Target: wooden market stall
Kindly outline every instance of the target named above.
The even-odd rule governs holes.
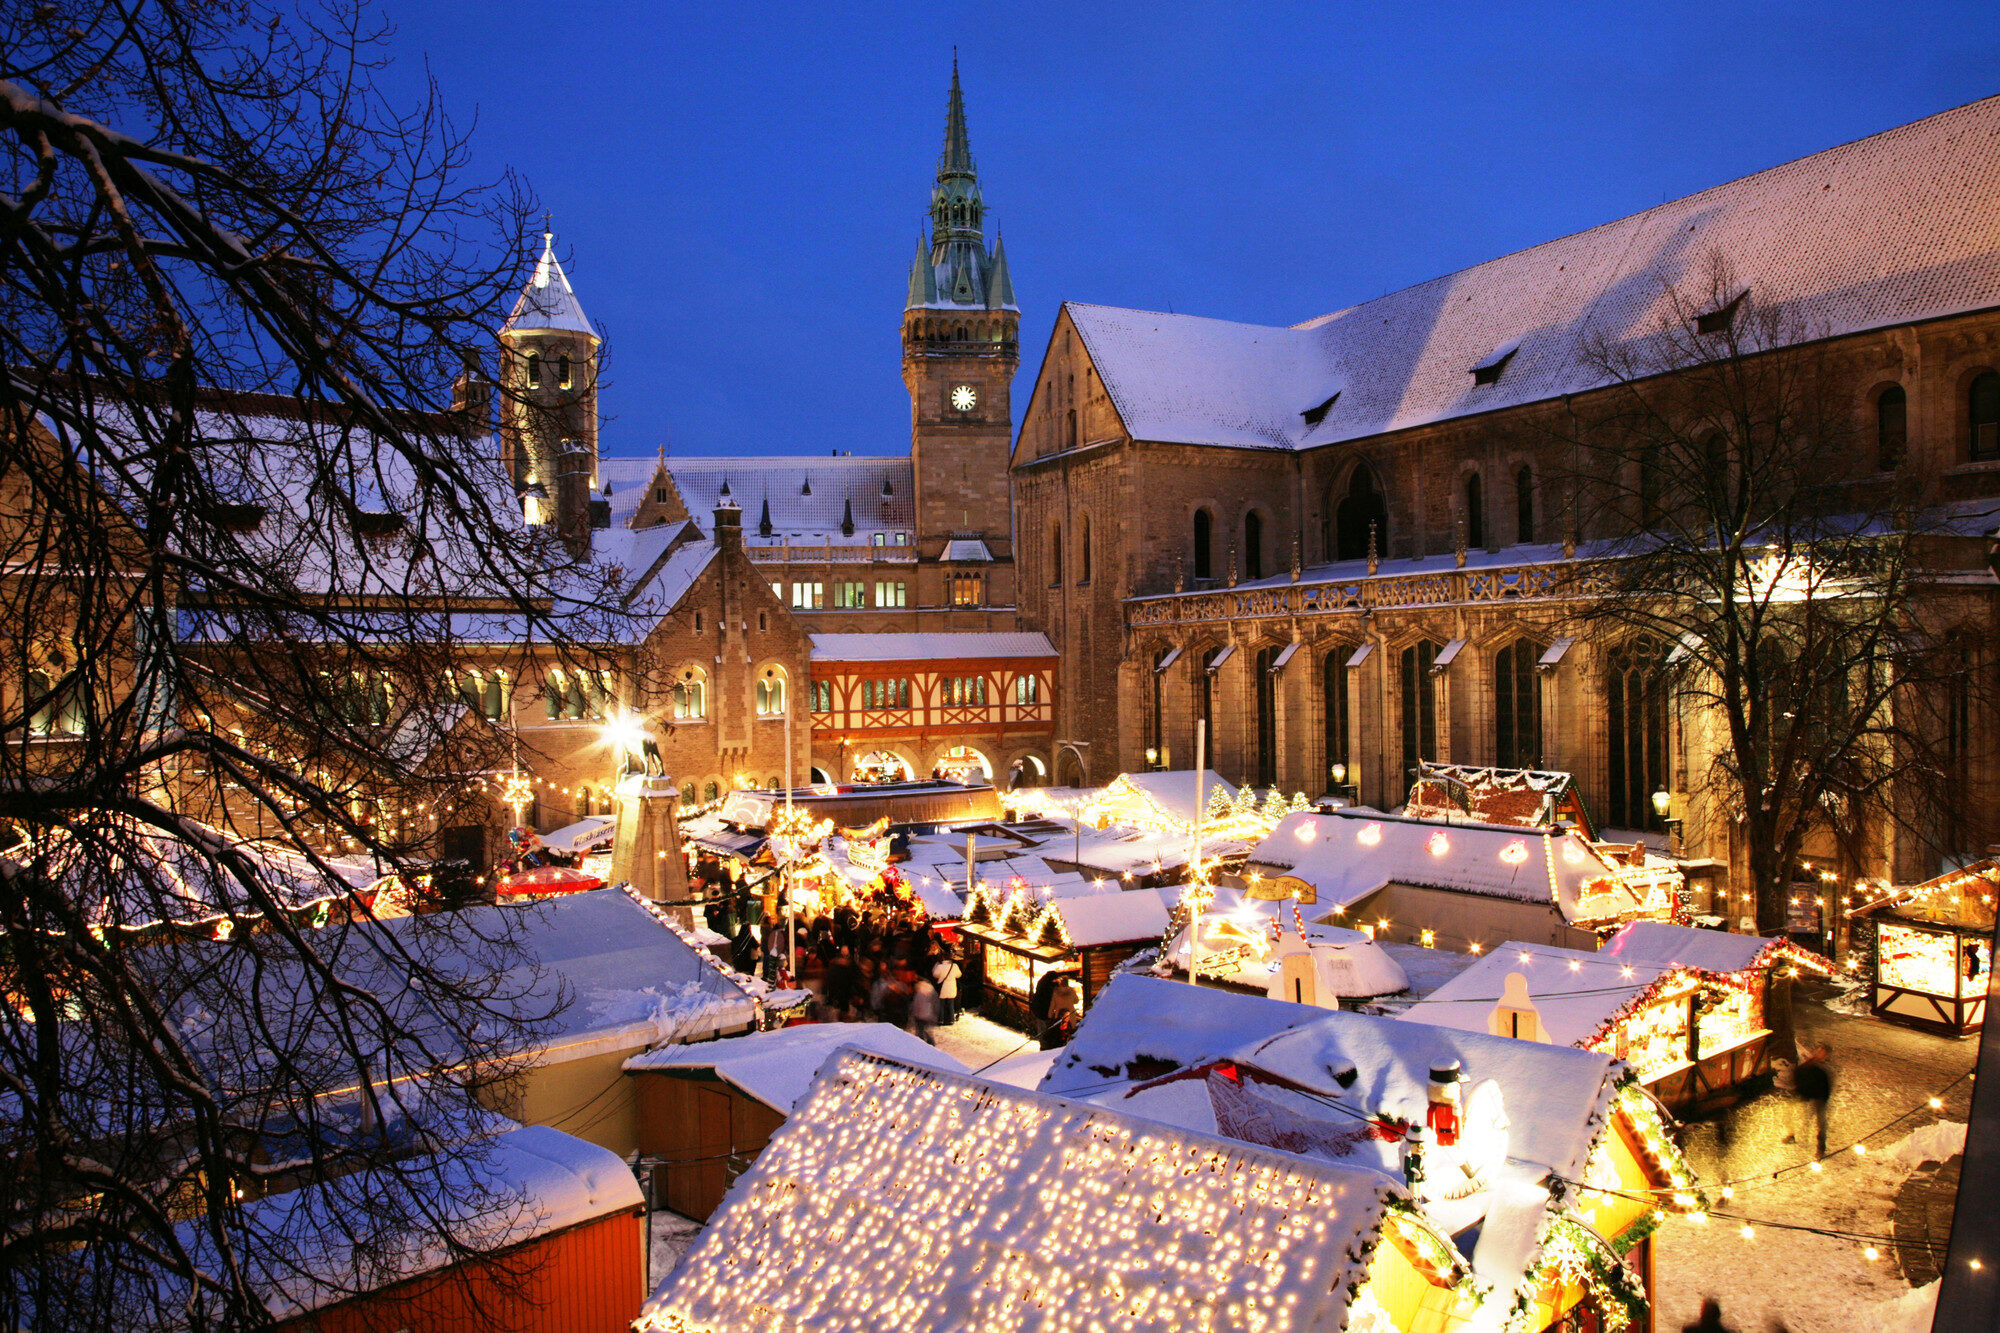
[[[1988,858],[1854,909],[1847,914],[1855,922],[1857,947],[1867,938],[1868,972],[1872,1013],[1892,1021],[1957,1037],[1983,1029],[1991,968],[1996,893],[2000,893],[2000,863]]]
[[[1825,961],[1784,941],[1635,921],[1594,952],[1509,940],[1405,1012],[1408,1020],[1595,1050],[1627,1061],[1637,1069],[1642,1084],[1671,1110],[1728,1097],[1737,1087],[1771,1070],[1772,1036],[1765,1009],[1773,970],[1825,969]]]
[[[806,1092],[819,1069],[836,1050],[852,1047],[912,1064],[963,1073],[963,1063],[889,1023],[819,1023],[689,1045],[665,1046],[627,1059],[622,1066],[637,1092],[639,1156],[652,1161],[654,1203],[697,1221],[707,1221],[732,1183],[747,1169]]]
[[[1121,891],[1107,886],[1105,891],[1041,900],[1030,890],[976,889],[969,899],[959,933],[966,947],[965,971],[980,992],[986,1015],[1028,1029],[1036,1020],[1037,992],[1052,975],[1075,980],[1085,1010],[1108,983],[1114,968],[1138,950],[1160,944],[1169,916],[1158,892],[1148,888]]]

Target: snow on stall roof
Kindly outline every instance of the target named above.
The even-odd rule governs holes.
[[[1487,1034],[1488,1021],[1511,973],[1520,973],[1552,1042],[1577,1047],[1589,1041],[1607,1019],[1670,972],[1669,967],[1614,962],[1604,954],[1508,940],[1400,1014],[1399,1019]]]
[[[963,1062],[898,1027],[885,1023],[813,1023],[688,1045],[667,1046],[627,1058],[622,1067],[628,1072],[674,1069],[712,1069],[718,1077],[780,1113],[789,1115],[808,1091],[816,1075],[836,1051],[851,1049],[891,1058],[906,1064],[958,1073],[967,1072]]]
[[[1135,1081],[1171,1067],[1184,1067],[1220,1058],[1249,1040],[1264,1038],[1314,1020],[1326,1011],[1312,1007],[1132,974],[1116,975],[1085,1012],[1080,1026],[1040,1084],[1038,1091],[1071,1096],[1091,1095],[1111,1081],[1123,1081],[1114,1091],[1121,1094]]]
[[[1651,921],[1636,921],[1628,923],[1606,941],[1600,952],[1624,963],[1662,967],[1688,967],[1719,974],[1739,972],[1761,965],[1770,950],[1787,942],[1752,935],[1734,934]]]
[[[1128,432],[1137,439],[1261,448],[1299,448],[1349,440],[1586,390],[1599,382],[1583,349],[1593,336],[1619,341],[1645,336],[1666,316],[1668,287],[1703,282],[1710,254],[1724,255],[1741,283],[1800,318],[1818,336],[1833,336],[2000,305],[2000,247],[1993,242],[1991,201],[2000,184],[2000,98],[1987,98],[1499,258],[1286,329],[1080,304],[1065,305]],[[1471,371],[1509,344],[1517,349],[1495,384],[1475,385]],[[1339,397],[1316,426],[1302,416],[1337,392]]]
[[[1055,657],[1055,650],[1045,634],[1025,631],[965,632],[944,631],[913,633],[836,634],[811,634],[813,662],[861,662]]]
[[[1122,774],[1106,787],[1098,799],[1100,803],[1114,806],[1120,799],[1135,796],[1165,816],[1182,823],[1192,823],[1198,815],[1205,814],[1211,791],[1219,788],[1233,801],[1238,789],[1213,769],[1204,769],[1200,775],[1199,796],[1196,791],[1196,773],[1192,770],[1169,770]]]
[[[546,1126],[519,1128],[492,1138],[485,1152],[465,1159],[443,1155],[424,1166],[438,1175],[433,1201],[460,1237],[485,1250],[505,1248],[621,1212],[643,1210],[646,1201],[630,1169],[617,1154]],[[348,1238],[357,1218],[351,1201],[369,1196],[376,1173],[364,1173],[327,1184],[318,1184],[242,1204],[245,1224],[258,1232],[293,1239],[295,1248],[280,1271],[252,1272],[252,1282],[273,1320],[291,1320],[350,1298],[358,1285],[371,1291],[447,1267],[453,1258],[438,1239],[402,1227],[365,1249]],[[214,1262],[211,1245],[200,1222],[181,1223],[180,1236],[206,1268]],[[398,1188],[385,1180],[373,1190]]]
[[[1138,1308],[1147,1327],[1241,1327],[1253,1307],[1272,1316],[1272,1328],[1341,1329],[1389,1209],[1408,1200],[1407,1192],[1379,1175],[1161,1125],[1105,1108],[846,1052],[838,1056],[732,1189],[702,1237],[647,1304],[636,1327],[922,1330],[1063,1323],[1074,1327],[1124,1326]]]
[[[1061,916],[1065,933],[1073,946],[1082,947],[1158,940],[1168,925],[1168,914],[1158,894],[1149,887],[1138,890],[1090,893],[1085,895],[1052,899],[1050,905]]]
[[[1239,889],[1219,885],[1202,920],[1203,974],[1241,985],[1263,988],[1271,984],[1279,963],[1275,950],[1269,958],[1243,958],[1226,974],[1211,971],[1222,950],[1234,948],[1248,940],[1269,941],[1274,922],[1295,941],[1297,899],[1253,899]],[[1304,938],[1319,964],[1320,986],[1331,983],[1334,996],[1368,998],[1396,994],[1411,984],[1401,965],[1363,931],[1307,921]],[[1189,922],[1167,947],[1166,958],[1185,973],[1193,922]]]
[[[582,820],[561,827],[541,836],[541,840],[545,845],[557,850],[571,853],[608,844],[615,835],[617,824],[616,815],[587,816]]]
[[[1251,853],[1248,864],[1298,878],[1316,888],[1320,907],[1353,905],[1391,882],[1529,901],[1554,901],[1567,919],[1575,919],[1585,884],[1613,875],[1612,867],[1575,831],[1416,820],[1345,809],[1334,813],[1289,813]],[[1527,855],[1516,862],[1502,857],[1517,845]]]

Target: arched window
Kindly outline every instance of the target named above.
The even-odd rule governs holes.
[[[683,807],[692,807],[698,799],[698,789],[694,783],[688,783],[681,788],[680,799]],[[613,813],[608,808],[606,813]]]
[[[1225,648],[1218,645],[1205,649],[1200,655],[1197,665],[1196,718],[1204,724],[1205,742],[1205,755],[1196,756],[1196,762],[1210,768],[1214,767],[1218,743],[1215,725],[1214,697],[1216,673]]]
[[[1092,579],[1091,523],[1087,515],[1080,520],[1079,535],[1079,583],[1088,584]]]
[[[1050,550],[1051,572],[1050,582],[1051,586],[1059,585],[1063,580],[1063,544],[1060,524],[1052,524],[1050,531]]]
[[[1256,786],[1272,786],[1277,782],[1276,675],[1272,669],[1279,649],[1274,646],[1261,649],[1254,660],[1254,672],[1257,721],[1257,747],[1255,773]]]
[[[1264,573],[1263,550],[1263,521],[1260,513],[1253,509],[1244,516],[1245,575],[1249,580],[1261,579]]]
[[[1973,459],[2000,458],[2000,373],[1986,371],[1977,376],[1969,387],[1970,451]]]
[[[1663,521],[1662,501],[1664,484],[1661,446],[1656,443],[1647,445],[1640,454],[1637,466],[1638,517],[1641,528],[1653,528]]]
[[[1879,471],[1892,471],[1902,464],[1907,444],[1907,393],[1901,385],[1893,385],[1883,390],[1877,401],[1877,467]]]
[[[1332,558],[1339,560],[1357,560],[1365,558],[1369,550],[1371,525],[1378,555],[1386,555],[1389,535],[1386,501],[1378,488],[1372,471],[1365,466],[1356,468],[1344,497],[1335,508],[1335,550]]]
[[[1325,782],[1327,791],[1354,781],[1352,773],[1344,772],[1336,777],[1333,766],[1338,765],[1346,769],[1349,763],[1348,725],[1349,715],[1348,671],[1345,664],[1351,652],[1348,647],[1340,646],[1327,653],[1323,663]]]
[[[1207,580],[1213,578],[1212,549],[1212,516],[1207,509],[1198,509],[1193,516],[1193,550],[1192,554],[1193,576],[1196,580]]]
[[[718,784],[712,780],[705,783],[703,787],[702,798],[705,803],[714,803],[719,797],[720,793]]]
[[[1471,472],[1464,477],[1464,512],[1466,541],[1468,548],[1480,548],[1485,546],[1482,479],[1479,473]]]
[[[783,715],[786,710],[786,678],[781,668],[768,668],[758,676],[755,691],[755,712],[760,717]]]
[[[1438,756],[1436,682],[1431,670],[1440,648],[1436,643],[1426,640],[1404,650],[1401,655],[1402,735],[1403,771],[1400,788],[1406,795],[1420,761],[1435,761]]]
[[[1627,648],[1613,653],[1607,666],[1606,691],[1608,745],[1606,823],[1613,828],[1655,829],[1661,826],[1650,801],[1652,793],[1663,788],[1666,756],[1665,685],[1657,651]]]
[[[541,383],[541,359],[538,353],[530,353],[526,356],[525,377],[527,386],[531,388],[539,388]]]
[[[672,712],[675,721],[696,721],[705,719],[705,675],[697,668],[691,668],[672,688]]]
[[[1504,768],[1531,769],[1540,765],[1541,710],[1536,665],[1544,648],[1526,638],[1500,649],[1494,658],[1494,676],[1497,766]]]
[[[561,388],[571,388],[573,382],[571,357],[566,353],[562,353],[558,359],[558,383]]]
[[[1523,545],[1536,541],[1534,515],[1533,474],[1531,468],[1524,463],[1515,474],[1517,541]]]
[[[504,670],[497,669],[485,677],[483,685],[483,696],[480,707],[484,715],[490,720],[504,720],[510,716],[513,691],[512,677]]]
[[[1076,411],[1072,408],[1067,411],[1066,420],[1066,448],[1073,449],[1079,446],[1079,429]]]

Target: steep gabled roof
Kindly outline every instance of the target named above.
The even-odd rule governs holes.
[[[1599,378],[1581,354],[1587,335],[1618,341],[1646,335],[1666,316],[1669,287],[1704,281],[1710,256],[1720,256],[1760,300],[1795,313],[1813,334],[1830,336],[2000,307],[2000,96],[1973,103],[1286,328],[1071,303],[1065,307],[1129,433],[1137,439],[1262,448],[1308,448],[1538,401],[1598,386]],[[1340,398],[1315,425],[1304,416],[1338,389]],[[1473,371],[1503,361],[1493,383],[1477,384]]]

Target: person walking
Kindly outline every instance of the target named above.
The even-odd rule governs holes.
[[[938,1020],[938,993],[930,979],[917,974],[912,985],[909,1006],[910,1029],[915,1036],[929,1044],[937,1045],[933,1033]]]
[[[1040,1036],[1039,1047],[1043,1050],[1057,1049],[1067,1044],[1077,1022],[1077,998],[1074,983],[1066,976],[1060,978],[1049,997],[1048,1018]]]
[[[1812,1115],[1816,1131],[1816,1153],[1823,1158],[1827,1153],[1828,1109],[1831,1091],[1830,1049],[1824,1042],[1805,1053],[1805,1058],[1793,1072],[1797,1096],[1804,1102]]]
[[[932,973],[937,992],[939,1009],[939,1023],[945,1025],[955,1024],[958,1014],[959,982],[962,970],[954,950],[947,946],[935,963]]]

